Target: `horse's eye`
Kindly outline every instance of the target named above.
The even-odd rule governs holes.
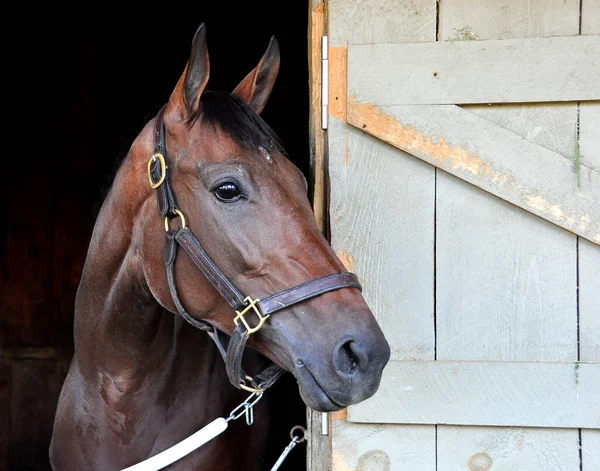
[[[214,192],[218,199],[222,200],[220,201],[230,202],[238,200],[241,196],[241,193],[238,188],[234,183],[228,182],[222,184],[215,188]]]

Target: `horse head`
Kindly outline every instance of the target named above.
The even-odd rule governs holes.
[[[273,37],[259,63],[230,94],[206,90],[210,69],[205,26],[201,25],[193,39],[189,60],[164,109],[162,121],[168,161],[158,165],[158,175],[168,168],[169,196],[176,202],[178,213],[167,215],[166,222],[157,214],[155,190],[151,190],[146,178],[142,191],[132,186],[131,192],[148,192],[133,233],[149,288],[159,304],[174,314],[178,312],[165,272],[163,258],[166,230],[172,232],[184,224],[191,229],[212,261],[240,292],[261,299],[346,270],[317,226],[307,194],[306,179],[287,157],[284,148],[273,131],[260,116],[273,88],[280,64],[279,45]],[[269,317],[259,330],[247,338],[248,345],[296,377],[303,401],[311,408],[322,411],[333,411],[366,399],[375,393],[390,353],[388,343],[356,284],[350,283],[285,307]],[[227,301],[198,269],[191,258],[181,254],[174,265],[177,293],[190,316],[230,335],[235,331],[234,313]],[[131,150],[144,163],[155,151],[157,123],[150,122],[133,144]]]

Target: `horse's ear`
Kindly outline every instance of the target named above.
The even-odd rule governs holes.
[[[264,108],[273,88],[279,70],[280,62],[280,54],[278,41],[272,35],[267,49],[256,68],[251,71],[240,83],[232,93],[248,103],[255,112],[259,114]]]
[[[181,118],[186,118],[195,113],[198,109],[201,95],[208,81],[210,67],[206,39],[206,28],[203,22],[197,30],[192,41],[190,56],[187,65],[174,90],[169,101],[169,111],[176,109]]]

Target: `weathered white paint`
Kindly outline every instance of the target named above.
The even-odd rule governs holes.
[[[600,0],[582,0],[582,9],[581,34],[587,35],[592,34],[600,34]]]
[[[573,430],[559,429],[545,429],[510,427],[496,427],[438,426],[438,433],[445,438],[438,443],[438,464],[437,471],[455,471],[459,470],[478,471],[498,470],[513,471],[579,471],[578,435]]]
[[[595,102],[582,103],[579,108],[580,121],[579,126],[579,136],[580,156],[581,162],[586,167],[600,171],[600,101]],[[581,181],[581,185],[586,185],[590,184],[590,176],[583,167],[580,175]],[[600,192],[600,188],[596,190]]]
[[[435,431],[433,426],[419,426],[354,424],[345,421],[333,420],[332,425],[333,471],[348,471],[425,470],[435,471]]]
[[[510,266],[515,259],[520,267],[537,266],[541,271],[516,274],[517,295],[531,295],[540,302],[530,303],[534,311],[527,319],[508,318],[508,326],[496,338],[481,328],[483,339],[474,335],[446,350],[451,359],[460,360],[465,356],[501,352],[505,359],[522,356],[525,361],[538,362],[542,358],[576,358],[576,332],[573,326],[573,295],[576,291],[575,281],[547,297],[548,281],[554,272],[564,279],[572,279],[576,259],[575,237],[510,205],[473,188],[468,183],[458,182],[478,195],[468,204],[463,201],[459,211],[455,211],[454,198],[462,194],[441,193],[438,184],[437,211],[453,211],[457,226],[473,218],[472,228],[485,234],[482,243],[491,246],[486,250],[481,248],[477,238],[463,237],[459,252],[465,257],[472,257],[470,250],[493,258],[497,278],[487,278],[487,293],[472,278],[449,287],[454,291],[459,291],[464,303],[450,316],[459,315],[464,305],[481,303],[480,297],[493,292],[503,295],[504,309],[512,302],[525,313],[528,302],[510,298],[512,275],[519,270]],[[486,446],[493,461],[493,469],[513,469],[569,471],[578,469],[578,433],[576,429],[555,429],[473,426],[437,426],[437,470],[469,469],[480,471],[487,469],[477,453]],[[579,23],[579,0],[555,0],[524,2],[500,0],[445,0],[440,3],[440,40],[456,39],[460,28],[465,35],[470,30],[482,39],[536,36],[565,36],[577,34]],[[405,467],[402,458],[390,461],[390,469],[436,469],[431,457],[435,457],[434,425],[368,425],[343,421],[332,429],[333,450],[343,458],[338,469],[358,471],[387,469],[385,456],[391,457],[400,446],[409,459]],[[419,2],[377,0],[368,4],[354,0],[331,0],[329,35],[334,45],[432,41],[432,32],[428,30],[423,39],[404,37],[403,24],[411,25],[411,18],[406,16],[412,6],[419,8]],[[468,108],[470,112],[554,152],[559,157],[574,167],[577,108],[575,104],[534,106],[517,104]],[[582,430],[583,470],[595,470],[589,450],[598,449],[597,430]],[[549,254],[532,248],[536,235],[541,246],[547,242],[559,251],[541,264],[538,258]],[[357,220],[345,230],[368,230],[391,222],[382,220],[373,226],[363,225]],[[354,199],[352,204],[365,206],[362,215],[376,210],[371,201]],[[391,431],[399,427],[410,431],[414,427],[431,432],[422,435]],[[523,342],[511,354],[507,341],[509,335]],[[363,248],[358,245],[353,253],[344,252],[345,258],[358,266],[356,254]],[[583,0],[582,30],[586,35],[586,12],[590,0]],[[536,325],[534,318],[549,311],[551,317]],[[388,174],[400,185],[405,184],[401,174],[393,174]],[[435,172],[438,180],[455,179],[440,171]],[[501,313],[484,313],[489,318],[501,321]],[[568,314],[562,319],[556,302],[566,308]],[[467,401],[461,397],[452,404],[460,409]],[[340,143],[330,134],[330,151]],[[421,22],[431,24],[435,21],[430,12]],[[356,451],[368,434],[370,444]],[[423,453],[421,464],[413,460],[415,454]],[[392,348],[400,360],[405,350]],[[438,354],[445,352],[438,335]],[[471,310],[476,322],[482,311]],[[409,384],[399,389],[407,393],[413,389]],[[435,8],[433,0],[425,6],[432,12]],[[401,253],[410,250],[410,246],[398,246]],[[337,231],[336,222],[332,219],[332,235]],[[555,329],[554,338],[547,335],[550,328]],[[344,31],[345,37],[336,36],[336,31]],[[489,213],[477,224],[482,212]],[[580,280],[582,276],[582,260],[580,255]],[[515,439],[503,442],[503,436]],[[403,313],[399,311],[396,317],[402,319]],[[333,193],[336,181],[331,181]],[[373,240],[363,238],[365,244]],[[457,257],[451,263],[461,262]],[[350,407],[350,416],[356,411]],[[440,228],[438,224],[438,249]],[[524,235],[529,230],[535,234]]]
[[[486,290],[480,293],[477,282],[456,284],[464,299],[475,299],[478,304],[481,296],[497,296],[505,301],[500,309],[506,313],[506,300],[518,306],[520,297],[546,293],[545,281],[554,275],[561,276],[566,267],[565,284],[549,299],[538,300],[531,316],[519,309],[524,318],[517,320],[509,316],[498,337],[488,336],[483,328],[479,331],[487,337],[478,341],[474,334],[446,352],[446,359],[460,360],[464,358],[484,359],[487,353],[502,350],[503,357],[527,361],[540,361],[554,358],[577,359],[574,299],[575,283],[572,279],[577,245],[575,236],[567,234],[560,237],[556,228],[546,224],[536,224],[519,209],[485,196],[462,202],[458,212],[452,203],[462,195],[472,193],[473,188],[466,189],[469,185],[439,172],[438,196],[447,203],[438,205],[438,215],[448,211],[447,220],[454,216],[456,227],[473,219],[470,227],[485,236],[481,241],[463,237],[461,251],[479,251],[483,263],[488,255],[492,261],[483,271]],[[578,469],[578,430],[528,428],[526,446],[510,447],[502,438],[520,429],[504,428],[447,426],[438,428],[438,463],[464,461],[462,469],[477,468],[479,456],[468,462],[488,446],[495,464],[491,469],[573,471]],[[454,27],[470,29],[481,40],[577,35],[579,26],[579,5],[577,1],[552,0],[520,2],[509,0],[451,0],[440,3],[440,41],[456,40]],[[575,163],[575,150],[577,107],[575,103],[472,105],[465,108],[527,140],[532,141],[557,153],[556,157]],[[547,243],[560,250],[540,265],[538,247]],[[499,321],[501,314],[494,310],[488,312],[471,310],[474,324],[481,316]],[[514,259],[525,271],[516,276],[517,289],[512,298],[513,282],[510,273],[516,273],[513,267]],[[456,436],[463,429],[470,438],[459,449]],[[561,322],[560,313],[552,303],[561,298],[565,313]],[[541,320],[539,327],[534,323],[549,310],[552,320]],[[524,262],[532,255],[531,266],[541,268],[541,272],[529,269]],[[507,336],[519,337],[520,343],[506,344]],[[571,183],[575,184],[576,176],[573,170]],[[527,239],[522,243],[514,242],[520,237]],[[543,330],[550,327],[554,328],[552,333]],[[529,302],[523,299],[521,309]],[[558,352],[551,352],[552,347],[558,347]],[[479,230],[475,226],[480,218]],[[488,333],[499,326],[495,324]],[[482,465],[477,471],[487,469]]]
[[[357,273],[363,285],[363,294],[390,342],[393,359],[433,360],[433,314],[434,172],[432,167],[352,128],[346,129],[343,123],[332,117],[330,124],[330,175],[331,183],[330,216],[332,227],[331,245],[348,267]]]
[[[348,94],[356,100],[376,105],[493,103],[592,100],[600,100],[600,59],[596,59],[600,48],[600,35],[533,38],[480,41],[465,41],[407,44],[374,44],[349,46],[348,57]]]
[[[438,180],[436,277],[437,283],[437,358],[442,360],[555,361],[577,361],[577,340],[576,241],[572,235],[524,211],[520,210],[453,177],[440,173]]]
[[[600,468],[600,430],[582,430],[582,471],[598,471]]]
[[[371,105],[358,102],[348,102],[348,122],[356,127],[503,199],[596,243],[600,243],[600,173],[581,164],[581,172],[586,172],[590,179],[585,186],[578,187],[574,164],[556,153],[512,133],[457,106],[449,105],[422,106],[418,105],[393,106],[377,108]]]
[[[434,355],[433,288],[434,203],[435,169],[411,157],[348,127],[345,122],[345,104],[330,96],[330,126],[327,132],[329,141],[330,213],[332,245],[347,266],[358,274],[365,289],[365,296],[390,341],[394,358],[432,360]],[[435,470],[435,427],[430,425],[404,427],[355,424],[340,418],[332,421],[333,468],[337,471]],[[435,41],[437,0],[328,0],[329,36],[331,46],[345,46],[349,44],[381,42],[412,42]],[[335,87],[347,74],[337,77],[330,74],[330,86]],[[333,60],[340,55],[330,54],[330,70],[335,75]]]
[[[462,108],[513,133],[518,136],[544,147],[560,155],[572,165],[574,164],[576,147],[578,108],[573,102],[564,103],[508,104],[474,105],[466,105]],[[585,164],[589,166],[589,160]],[[597,171],[600,167],[594,167]]]
[[[566,36],[577,34],[579,26],[579,0],[539,0],[529,1],[507,0],[445,0],[440,2],[440,39],[444,41],[453,41],[472,38],[484,39],[508,39],[534,37]],[[587,1],[596,2],[598,0],[584,0],[584,9]]]
[[[600,362],[600,247],[592,244],[584,240],[580,240],[579,245],[579,291],[580,299],[579,303],[580,311],[580,352],[582,361],[591,361]]]
[[[348,420],[353,422],[374,423],[427,424],[585,428],[600,429],[600,364],[585,363],[507,362],[441,361],[391,361],[385,370],[379,391],[375,396],[348,409]]]
[[[332,46],[344,46],[348,44],[394,43],[403,42],[416,42],[435,41],[436,35],[436,0],[371,0],[367,2],[363,0],[329,0],[329,35]]]

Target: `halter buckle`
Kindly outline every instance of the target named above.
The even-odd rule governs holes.
[[[253,299],[249,296],[244,299],[244,302],[248,303],[247,305],[241,312],[236,310],[236,316],[234,319],[235,326],[239,325],[240,320],[246,328],[247,332],[247,336],[258,331],[262,327],[266,321],[270,317],[269,315],[263,316],[256,305],[261,299]],[[253,310],[259,320],[258,324],[254,327],[250,327],[245,318],[245,314],[251,310]]]
[[[150,186],[154,189],[158,188],[164,181],[166,176],[166,171],[167,167],[163,154],[156,152],[148,161],[148,177]],[[153,181],[151,169],[152,163],[158,159],[160,166],[160,176],[158,181],[156,182]]]
[[[179,217],[181,225],[181,229],[186,227],[186,222],[185,218],[183,214],[180,210],[176,209],[174,211],[176,215],[172,218],[169,218],[169,216],[165,217],[164,225],[166,233],[167,231],[168,233],[170,229],[169,226],[170,220],[176,217]]]

